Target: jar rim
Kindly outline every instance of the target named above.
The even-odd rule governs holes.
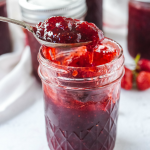
[[[40,49],[38,55],[39,67],[38,72],[41,79],[45,82],[50,83],[59,87],[63,87],[66,89],[77,89],[81,90],[84,89],[89,89],[97,87],[103,87],[108,84],[112,83],[123,76],[123,72],[124,58],[123,51],[122,47],[118,43],[111,39],[107,38],[106,37],[103,43],[104,43],[118,48],[120,52],[118,57],[112,61],[108,63],[101,65],[93,67],[76,67],[60,65],[53,62],[49,60],[44,58],[42,54],[42,46]],[[74,71],[80,72],[81,70],[82,74],[77,77],[73,76]]]
[[[60,67],[58,68],[62,67],[68,69],[66,68],[71,69],[75,69],[84,68],[82,69],[90,68],[88,67],[80,67],[66,66],[57,64],[49,60],[44,58],[41,54],[41,46],[38,53],[38,60],[40,63],[41,61],[43,65],[47,67],[50,66],[52,66],[57,68]],[[91,68],[97,68],[97,69],[104,66],[108,65],[112,65],[111,64],[116,62],[118,60],[123,56],[123,49],[121,45],[115,41],[109,38],[105,37],[105,39],[109,40],[115,43],[115,45],[116,43],[119,49],[120,49],[120,53],[117,58],[113,60],[110,62],[100,65],[94,67],[89,67]]]
[[[85,88],[81,87],[82,88],[77,87],[79,88],[75,87],[76,88],[72,87],[65,87],[65,89],[70,90],[85,90],[83,91],[88,90],[92,90],[97,89],[95,90],[106,87],[112,84],[118,82],[116,81],[121,80],[125,73],[125,69],[124,68],[120,76],[118,76],[118,78],[114,80],[109,83],[99,86],[93,87],[87,87]],[[38,73],[42,80],[48,84],[50,84],[50,82],[45,78],[43,76],[40,70],[40,65],[38,68]],[[52,85],[60,88],[64,88],[64,86],[61,86],[57,84],[54,84]],[[76,81],[80,79],[75,79]],[[84,79],[81,80],[84,81]]]

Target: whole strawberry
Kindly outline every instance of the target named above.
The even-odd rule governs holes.
[[[141,71],[138,75],[136,79],[137,88],[139,88],[137,89],[144,91],[142,90],[146,90],[150,88],[150,73],[145,71]]]
[[[139,60],[137,64],[137,68],[136,68],[138,72],[143,71],[145,71],[150,72],[150,60],[144,59],[140,59],[142,60]]]
[[[121,87],[127,90],[128,90],[132,89],[133,81],[133,72],[129,69],[125,67],[125,73],[122,79],[121,83]]]

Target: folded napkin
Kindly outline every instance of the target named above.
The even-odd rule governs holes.
[[[0,56],[0,122],[6,121],[7,120],[18,114],[29,106],[36,100],[41,99],[42,95],[41,85],[39,85],[35,78],[32,74],[32,69],[31,58],[30,49],[28,46],[24,47],[24,34],[22,28],[18,26],[13,24],[9,24],[13,46],[13,51],[12,53],[4,54]],[[7,0],[7,5],[8,17],[16,19],[21,20],[21,12],[18,4],[18,0]]]
[[[41,98],[41,87],[37,82],[35,78],[32,74],[32,69],[30,52],[30,48],[27,46],[23,51],[22,53],[21,51],[14,53],[5,54],[1,56],[0,57],[0,122],[6,120],[15,115],[19,112],[23,110],[28,106],[32,104],[36,99]]]

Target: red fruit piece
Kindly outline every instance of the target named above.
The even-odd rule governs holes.
[[[133,89],[132,88],[132,86],[133,82],[132,84],[133,80],[133,72],[129,69],[125,67],[125,73],[122,79],[121,83],[121,87],[127,90]]]
[[[142,59],[138,61],[137,68],[138,71],[145,71],[150,72],[150,60],[144,59]]]
[[[149,88],[150,88],[150,73],[145,71],[143,71],[139,73],[136,79],[137,88],[140,90],[145,90]]]

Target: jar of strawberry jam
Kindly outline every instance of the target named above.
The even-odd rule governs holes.
[[[111,39],[105,38],[94,53],[93,64],[102,64],[98,65],[89,67],[81,67],[87,65],[86,58],[88,58],[87,53],[85,46],[77,48],[69,49],[60,49],[62,48],[55,49],[56,55],[55,54],[56,61],[50,61],[46,53],[53,53],[53,48],[42,46],[38,54],[39,67],[38,72],[40,77],[42,81],[45,106],[45,111],[46,131],[47,139],[50,150],[56,150],[60,149],[67,150],[113,150],[115,144],[118,114],[119,101],[120,97],[120,85],[121,79],[123,75],[124,69],[123,65],[124,61],[123,51],[120,45]],[[117,56],[112,61],[113,55]]]
[[[138,53],[139,54],[140,54],[142,58],[150,59],[150,30],[149,25],[150,27],[150,0],[130,0],[129,3],[129,13],[128,30],[128,49],[130,54],[134,59]]]
[[[86,5],[85,0],[68,0],[70,1],[62,0],[39,0],[19,0],[19,4],[21,8],[22,16],[22,20],[34,26],[40,22],[52,16],[62,16],[69,17],[77,19],[84,20],[87,9]],[[32,59],[33,72],[34,74],[37,78],[40,82],[40,80],[37,73],[38,65],[37,56],[40,46],[40,45],[34,37],[31,32],[26,31],[27,40],[29,40],[25,43],[28,43],[30,47]]]
[[[102,8],[103,0],[86,0],[87,5],[88,9],[87,14],[85,19],[86,21],[94,23],[98,28],[102,30]]]
[[[6,53],[11,52],[12,48],[10,34],[8,24],[3,22],[0,22],[0,30],[1,28],[0,33],[0,55]],[[6,1],[7,0],[0,0],[0,16],[7,17]]]

